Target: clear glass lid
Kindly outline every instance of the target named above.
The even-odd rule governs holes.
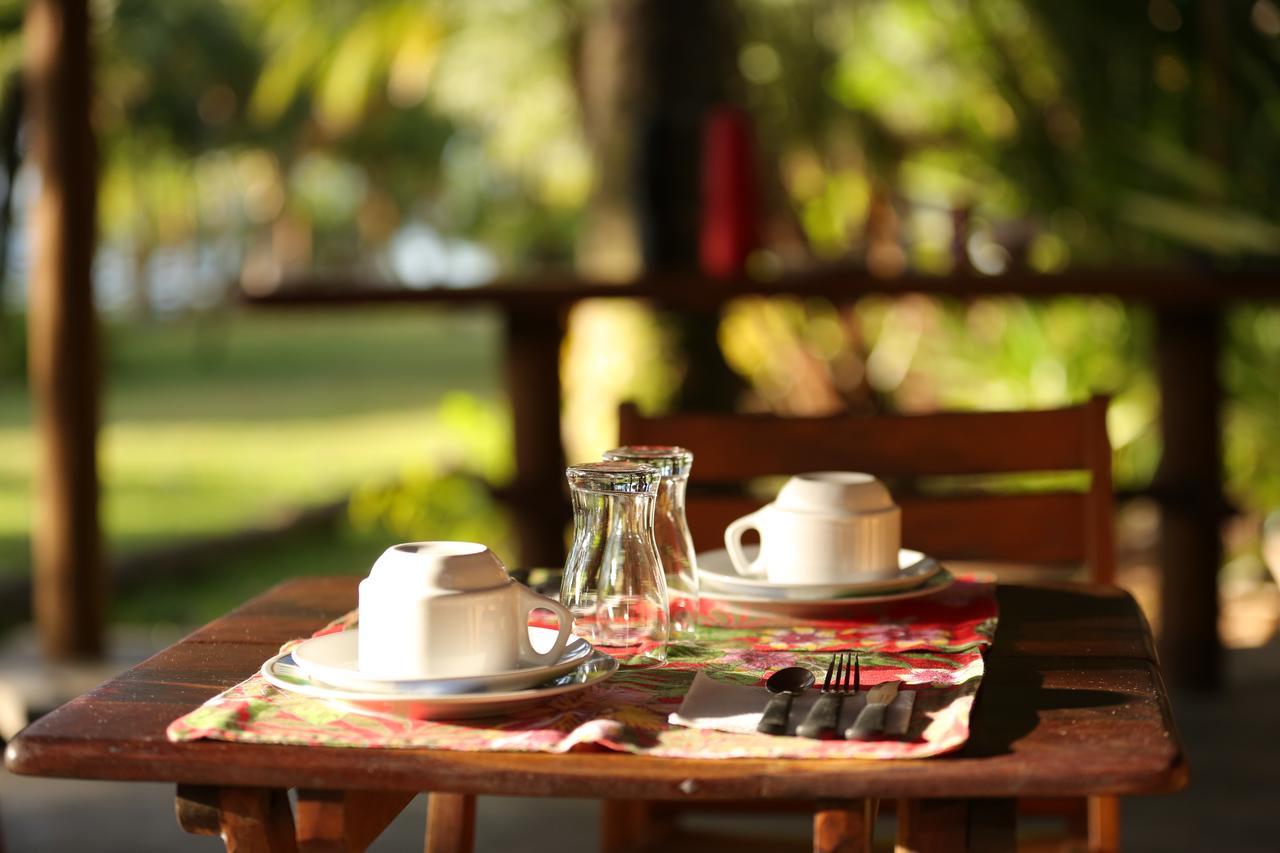
[[[566,476],[570,485],[575,489],[591,492],[633,494],[655,494],[662,475],[661,471],[652,465],[616,460],[572,465],[566,469]]]
[[[630,445],[620,447],[607,451],[604,455],[605,460],[629,461],[653,466],[657,468],[663,476],[688,477],[693,461],[693,453],[684,447],[669,445]]]

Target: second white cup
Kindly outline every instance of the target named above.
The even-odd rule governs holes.
[[[901,532],[901,512],[882,483],[868,474],[854,472],[815,472],[794,476],[783,486],[774,502],[727,525],[724,542],[736,572],[747,577],[767,577],[770,582],[782,584],[833,584],[884,577],[897,572]],[[754,562],[747,559],[741,540],[749,529],[758,530],[761,539],[760,552]]]

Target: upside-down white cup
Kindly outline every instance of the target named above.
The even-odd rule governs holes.
[[[767,577],[770,582],[790,584],[822,584],[848,582],[887,576],[897,572],[901,532],[901,512],[883,484],[869,474],[850,472],[814,472],[793,476],[782,488],[774,502],[729,524],[725,532],[725,545],[736,571],[742,576]],[[762,542],[757,560],[748,561],[742,547],[742,537],[748,529],[758,530]]]
[[[550,665],[560,658],[571,632],[572,614],[558,602],[537,594],[510,578],[504,565],[490,549],[478,543],[440,541],[399,544],[386,550],[373,565],[370,575],[359,584],[358,670],[362,673],[385,678],[416,678],[466,676],[504,672],[531,665]],[[532,645],[528,628],[529,614],[540,609],[557,614],[559,632],[550,649],[539,653]]]

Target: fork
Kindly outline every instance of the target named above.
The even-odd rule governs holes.
[[[841,652],[833,654],[827,669],[821,690],[821,694],[810,710],[805,719],[796,729],[797,736],[818,739],[833,739],[837,737],[838,722],[844,697],[851,692],[851,679],[854,669],[854,656],[852,652]]]

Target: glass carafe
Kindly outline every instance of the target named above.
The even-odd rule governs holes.
[[[598,648],[621,659],[626,665],[651,666],[665,663],[668,634],[668,599],[665,580],[654,537],[654,517],[660,474],[655,467],[622,461],[608,461],[568,467],[566,474],[570,486],[574,515],[574,538],[562,581],[560,599],[575,617],[574,632]]]
[[[616,448],[603,454],[606,460],[630,461],[656,467],[661,475],[656,502],[654,525],[654,536],[666,581],[670,610],[670,636],[673,641],[695,641],[699,608],[699,587],[695,551],[687,522],[685,508],[686,490],[693,460],[692,452],[679,446],[636,445]]]

